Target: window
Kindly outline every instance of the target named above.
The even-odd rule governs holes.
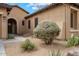
[[[73,14],[71,12],[71,28],[73,28]]]
[[[28,27],[30,30],[31,25],[30,27],[30,20],[28,20]]]
[[[1,14],[0,14],[1,17],[3,15]]]
[[[38,18],[35,18],[35,28],[38,24]]]
[[[24,27],[24,21],[23,19],[22,24]]]
[[[72,9],[71,10],[71,22],[70,20],[71,24],[70,23],[71,27],[71,28],[76,29],[77,29],[77,11]]]

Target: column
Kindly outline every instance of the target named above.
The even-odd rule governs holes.
[[[7,26],[8,28],[7,21],[7,16],[2,16],[2,38],[5,39],[8,37],[8,33]]]

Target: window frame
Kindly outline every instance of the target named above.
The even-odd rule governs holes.
[[[35,28],[38,24],[38,17],[36,17],[35,20]]]
[[[31,22],[32,21],[28,20],[28,29],[31,29]]]
[[[24,19],[22,22],[22,26],[26,25],[25,24]]]
[[[70,16],[71,14],[70,26],[72,29],[77,29],[77,11],[73,9],[71,9],[71,13]]]

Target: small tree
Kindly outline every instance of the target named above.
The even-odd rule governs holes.
[[[45,21],[43,22],[42,22],[39,24],[38,25],[34,30],[34,35],[38,38],[42,39],[46,44],[51,44],[54,38],[55,39],[57,35],[58,37],[60,30],[56,23],[54,23],[50,21]]]

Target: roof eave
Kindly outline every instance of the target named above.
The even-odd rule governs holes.
[[[53,8],[57,6],[59,6],[63,4],[61,3],[57,3],[54,5],[52,4],[48,6],[47,7],[37,11],[35,13],[31,14],[30,14],[24,18],[26,19],[32,16],[42,12],[49,9],[53,6]]]
[[[50,9],[53,5],[53,8],[64,4],[68,4],[72,6],[74,6],[78,8],[79,8],[79,4],[73,3],[56,3],[54,6],[53,4],[47,7],[36,12],[32,14],[30,14],[24,18],[26,19],[32,16],[44,11],[45,10]]]

